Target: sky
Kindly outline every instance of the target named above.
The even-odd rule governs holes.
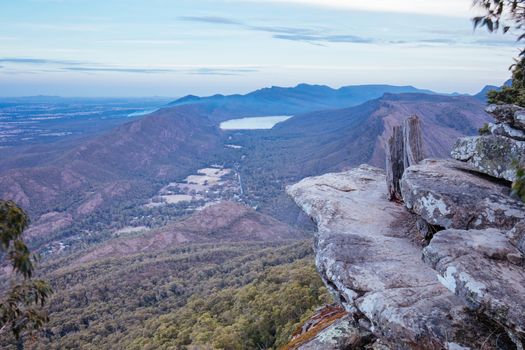
[[[520,50],[514,35],[490,34],[483,29],[473,30],[471,19],[476,13],[469,0],[0,0],[0,96],[58,95],[63,96],[127,97],[150,96],[180,97],[187,94],[244,93],[267,86],[293,86],[299,83],[321,84],[336,87],[361,84],[411,85],[440,92],[476,93],[486,84],[499,85],[510,76],[508,69]]]

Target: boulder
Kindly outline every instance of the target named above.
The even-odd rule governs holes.
[[[515,140],[521,141],[525,141],[525,131],[513,128],[510,124],[506,123],[499,123],[495,124],[491,123],[490,122],[489,127],[490,132],[494,135],[503,136],[514,139]]]
[[[520,130],[525,130],[525,110],[523,109],[521,109],[514,114],[514,121],[513,125],[517,128],[522,129]]]
[[[416,216],[407,211],[403,205],[388,200],[386,178],[383,170],[364,165],[349,171],[308,178],[286,189],[288,193],[302,209],[316,221],[318,228],[315,239],[316,265],[327,287],[354,317],[359,319],[359,324],[367,328],[386,345],[396,349],[479,349],[492,330],[481,327],[472,316],[465,311],[462,301],[439,282],[436,272],[421,260],[421,247],[414,242]]]
[[[378,342],[371,332],[362,327],[344,308],[339,305],[326,305],[316,311],[314,315],[304,322],[302,326],[293,333],[291,341],[282,348],[288,350],[336,350],[359,349],[372,349],[377,348]]]
[[[490,114],[500,123],[507,123],[514,127],[518,129],[525,130],[525,108],[520,107],[515,105],[505,104],[503,105],[490,105],[486,108],[486,112]]]
[[[514,340],[520,346],[519,339],[525,339],[525,271],[520,263],[516,264],[518,257],[524,258],[521,252],[511,244],[503,231],[497,229],[475,230],[456,230],[452,229],[438,232],[423,252],[424,260],[438,271],[441,283],[463,300],[469,308],[482,312],[490,319],[498,323],[508,330]]]
[[[407,207],[430,224],[444,228],[470,229],[495,228],[510,230],[518,222],[525,219],[525,205],[520,201],[510,197],[510,186],[490,177],[480,174],[468,164],[452,160],[437,160],[427,159],[417,165],[411,167],[406,170],[401,182],[401,188],[404,202]]]
[[[452,158],[467,162],[479,171],[492,176],[510,181],[515,181],[516,177],[517,164],[525,164],[525,141],[518,141],[507,137],[495,135],[487,135],[489,136],[468,137],[460,138],[456,143],[451,153]]]
[[[358,326],[351,316],[345,316],[321,331],[312,339],[296,348],[299,350],[335,350],[358,349],[362,349],[364,346],[373,341],[374,338],[370,332],[364,331]]]

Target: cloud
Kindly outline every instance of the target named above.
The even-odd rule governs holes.
[[[4,58],[0,58],[0,63],[22,64],[37,65],[79,65],[86,64],[86,62],[67,60],[44,59],[38,58],[13,57],[12,57],[8,57]]]
[[[441,38],[437,38],[433,39],[425,39],[417,41],[416,42],[416,43],[427,44],[456,44],[457,42],[456,40]]]
[[[515,47],[520,47],[519,43],[511,40],[493,39],[488,38],[484,39],[480,39],[472,40],[472,38],[467,37],[465,38],[460,38],[456,39],[448,38],[439,38],[416,40],[394,40],[388,41],[388,44],[395,45],[414,45],[423,47],[428,46],[463,46],[486,47],[506,47],[510,48]]]
[[[63,67],[62,70],[70,71],[87,72],[106,72],[129,73],[145,73],[149,74],[154,73],[160,73],[173,72],[169,69],[149,68],[135,68],[113,67]]]
[[[238,21],[223,17],[213,16],[183,16],[178,18],[180,19],[180,20],[192,22],[208,23],[213,24],[217,24],[238,25],[243,25],[243,23]]]
[[[246,73],[256,72],[260,70],[257,68],[199,68],[195,69],[189,70],[189,74],[202,75],[226,75],[230,76],[239,75]]]
[[[180,20],[192,22],[219,25],[224,25],[240,27],[247,30],[259,31],[263,32],[274,33],[303,34],[311,34],[315,33],[315,30],[305,28],[301,28],[278,26],[264,26],[250,25],[241,21],[225,17],[209,16],[185,16],[183,17],[179,17]]]
[[[289,27],[281,26],[263,26],[243,25],[249,30],[265,32],[270,33],[289,34],[293,34],[314,35],[323,32],[325,32],[325,30],[306,28]]]
[[[366,37],[350,34],[336,33],[325,28],[308,28],[265,25],[254,25],[227,17],[209,16],[188,16],[180,18],[181,20],[216,25],[232,26],[247,30],[269,33],[271,37],[276,39],[303,42],[314,45],[323,46],[327,43],[369,44],[373,43],[381,45],[410,45],[427,46],[431,45],[480,46],[504,46],[511,47],[518,46],[511,40],[506,39],[502,40],[486,38],[476,40],[472,38],[473,31],[444,29],[430,30],[422,30],[421,33],[427,33],[430,37],[390,40],[379,37]],[[451,12],[454,8],[453,3],[462,5],[470,4],[470,0],[466,2],[462,0],[420,0],[416,3],[410,0],[410,5],[414,7],[408,10],[408,0],[398,0],[399,8],[392,5],[392,0],[376,0],[372,1],[350,0],[339,1],[325,0],[321,1],[313,0],[266,0],[274,3],[278,2],[298,4],[304,4],[333,7],[340,7],[362,9],[375,9],[385,11],[403,10],[427,12],[434,14],[445,7]],[[260,0],[237,0],[247,2],[256,2]]]
[[[59,32],[102,32],[107,31],[109,27],[108,24],[94,23],[87,23],[65,24],[39,23],[17,23],[21,27],[28,28],[32,28],[36,30],[47,30]]]
[[[485,46],[496,46],[515,47],[521,47],[521,43],[515,40],[511,40],[493,39],[488,38],[484,39],[478,39],[474,41],[474,44]]]
[[[239,27],[248,30],[269,33],[276,39],[296,41],[305,42],[310,44],[329,43],[369,43],[374,41],[372,39],[346,34],[330,34],[327,29],[278,26],[250,25],[241,21],[223,17],[207,16],[199,17],[193,16],[180,17],[181,20],[202,23],[225,25]]]
[[[124,73],[147,74],[174,73],[202,75],[237,75],[246,74],[259,71],[260,67],[251,67],[243,66],[239,67],[233,66],[170,66],[146,67],[107,65],[96,63],[54,59],[16,57],[0,58],[0,68],[10,68],[15,73],[25,74],[37,67],[39,72],[62,72],[99,73]],[[28,66],[22,70],[22,66]]]
[[[362,11],[373,12],[387,12],[432,15],[454,17],[471,17],[476,13],[472,9],[472,0],[382,0],[289,0],[236,0],[240,2],[275,3],[291,4],[301,6],[312,6],[324,8]]]
[[[259,70],[258,68],[229,68],[207,67],[199,67],[195,68],[187,67],[168,67],[164,68],[148,67],[143,68],[139,67],[63,67],[62,69],[67,71],[86,72],[101,72],[124,73],[139,73],[144,74],[167,73],[179,73],[201,75],[239,75],[241,74],[255,72]]]
[[[351,35],[303,35],[299,34],[295,35],[289,34],[277,34],[272,37],[285,40],[299,41],[311,43],[325,42],[336,43],[372,43],[375,41],[373,39],[365,38],[357,36]]]
[[[107,40],[99,41],[102,43],[121,44],[128,45],[126,44],[135,45],[178,45],[183,43],[183,41],[179,40],[171,40],[145,39],[125,39],[121,40]]]

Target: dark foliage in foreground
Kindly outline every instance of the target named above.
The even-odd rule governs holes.
[[[34,262],[36,258],[32,256],[22,237],[23,232],[29,223],[28,215],[12,201],[0,201],[0,256],[12,268],[10,286],[6,287],[0,295],[0,336],[5,337],[10,330],[12,336],[18,340],[24,331],[29,332],[41,328],[48,320],[47,312],[42,308],[51,293],[51,289],[46,281],[32,278],[35,267]]]

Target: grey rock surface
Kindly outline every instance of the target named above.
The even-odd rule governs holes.
[[[525,205],[520,201],[510,197],[510,188],[506,184],[479,173],[466,163],[452,160],[438,160],[426,159],[419,164],[406,169],[401,182],[401,188],[404,202],[407,207],[430,224],[446,228],[471,229],[496,228],[510,230],[517,223],[525,219]]]
[[[507,233],[507,236],[512,244],[523,254],[525,254],[525,221],[521,221],[511,230]]]
[[[525,131],[513,128],[510,124],[506,123],[499,123],[495,124],[491,123],[490,122],[489,127],[490,132],[494,135],[503,136],[514,139],[520,141],[524,141],[525,139]]]
[[[345,316],[320,332],[311,340],[307,343],[302,345],[297,348],[299,350],[335,350],[360,349],[371,340],[372,335],[368,332],[363,332],[353,320],[351,316]]]
[[[518,338],[525,339],[525,271],[522,266],[516,265],[514,259],[523,255],[515,246],[510,243],[504,232],[497,229],[475,230],[452,230],[439,231],[423,252],[424,260],[439,272],[442,284],[465,301],[470,308],[478,310],[493,320],[502,325]]]
[[[387,201],[385,174],[382,170],[368,166],[362,166],[346,172],[307,178],[296,184],[287,188],[287,192],[303,210],[315,220],[318,226],[315,246],[317,267],[328,288],[338,297],[348,311],[365,319],[363,324],[369,324],[371,332],[389,346],[398,349],[436,349],[445,348],[468,349],[478,348],[488,335],[488,330],[482,330],[465,310],[462,301],[439,282],[436,272],[422,261],[420,247],[412,241],[412,232],[415,228],[416,217],[405,209],[403,205]]]
[[[525,130],[525,110],[523,109],[519,111],[517,111],[514,115],[514,121],[513,125],[517,128],[520,128],[521,130]]]
[[[495,135],[486,135],[488,136],[468,137],[460,138],[451,151],[451,155],[454,159],[467,162],[481,172],[492,176],[510,181],[516,180],[516,164],[525,164],[525,141],[518,141],[507,137]]]
[[[492,115],[497,122],[502,123],[507,123],[514,127],[518,129],[525,130],[525,108],[520,107],[515,105],[503,104],[505,105],[490,105],[486,108],[486,112]]]

